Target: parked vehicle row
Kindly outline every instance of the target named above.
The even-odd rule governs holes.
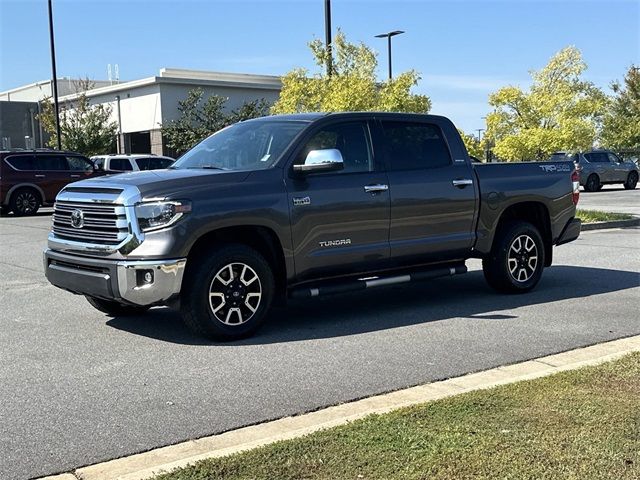
[[[482,258],[486,281],[499,292],[519,293],[536,287],[545,267],[552,265],[553,247],[575,240],[580,235],[580,220],[574,217],[579,196],[578,176],[571,161],[501,164],[473,164],[453,123],[442,116],[382,113],[335,113],[274,116],[245,121],[216,132],[184,155],[170,169],[153,172],[137,172],[85,180],[59,192],[43,262],[47,278],[55,286],[86,297],[92,306],[112,316],[137,315],[158,304],[178,307],[186,324],[199,334],[218,340],[232,340],[252,334],[263,322],[273,302],[410,282],[465,273],[467,258]]]
[[[97,157],[95,161],[74,152],[46,150],[17,150],[13,151],[0,151],[0,207],[2,215],[10,212],[22,216],[35,214],[41,206],[52,205],[58,192],[69,183],[102,175],[121,173],[125,171],[153,170],[167,168],[174,162],[173,158],[151,155],[113,155]]]
[[[576,165],[580,174],[580,183],[587,192],[594,192],[602,189],[603,185],[608,184],[622,184],[625,189],[635,189],[639,178],[639,174],[638,165],[632,161],[626,161],[615,153],[608,150],[594,150],[589,152],[571,154],[564,152],[557,152],[552,155],[551,161],[557,161],[568,160],[573,161]]]

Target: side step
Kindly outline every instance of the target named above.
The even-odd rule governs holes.
[[[449,276],[466,273],[468,268],[463,264],[458,264],[453,266],[441,267],[427,270],[411,272],[403,275],[384,277],[370,277],[346,281],[330,283],[323,283],[322,285],[298,287],[291,290],[288,295],[292,298],[305,298],[340,293],[396,284],[427,280],[435,278]]]

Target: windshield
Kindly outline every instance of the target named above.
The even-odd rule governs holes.
[[[232,125],[217,132],[200,143],[183,155],[171,168],[184,169],[192,168],[234,170],[255,170],[268,168],[272,166],[299,132],[305,128],[307,123],[303,122],[281,121],[251,121]]]

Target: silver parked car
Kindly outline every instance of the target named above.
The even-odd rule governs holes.
[[[572,160],[576,165],[580,173],[580,183],[584,188],[585,191],[592,192],[600,190],[604,184],[623,184],[625,189],[635,189],[638,182],[639,175],[638,166],[633,162],[624,160],[613,152],[606,150],[595,150],[588,152],[572,154],[564,152],[559,152],[552,154],[551,161],[568,160]]]

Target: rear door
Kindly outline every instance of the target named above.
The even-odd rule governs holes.
[[[613,181],[613,173],[612,166],[606,153],[602,152],[590,152],[583,155],[590,164],[590,170],[598,175],[602,183]]]
[[[290,169],[286,178],[296,273],[300,280],[321,276],[326,272],[331,275],[357,273],[379,269],[389,260],[388,232],[389,226],[389,194],[386,174],[376,160],[371,142],[369,124],[365,121],[349,121],[345,120],[319,127],[309,133],[296,153],[293,164],[302,164],[309,151],[313,150],[334,148],[340,150],[344,161],[344,171],[303,175],[293,173]]]
[[[434,121],[424,120],[399,121],[382,119],[380,123],[385,144],[385,161],[389,180],[391,208],[390,225],[390,258],[398,264],[438,260],[445,260],[464,257],[472,247],[475,237],[474,231],[477,191],[477,181],[461,147],[456,145],[455,157],[450,149],[443,128],[455,131],[453,125],[440,125]]]
[[[43,190],[45,197],[45,202],[50,203],[54,201],[57,194],[61,189],[71,181],[69,173],[67,161],[64,155],[60,154],[37,154],[35,157],[35,166],[34,177],[37,181],[37,183]]]

